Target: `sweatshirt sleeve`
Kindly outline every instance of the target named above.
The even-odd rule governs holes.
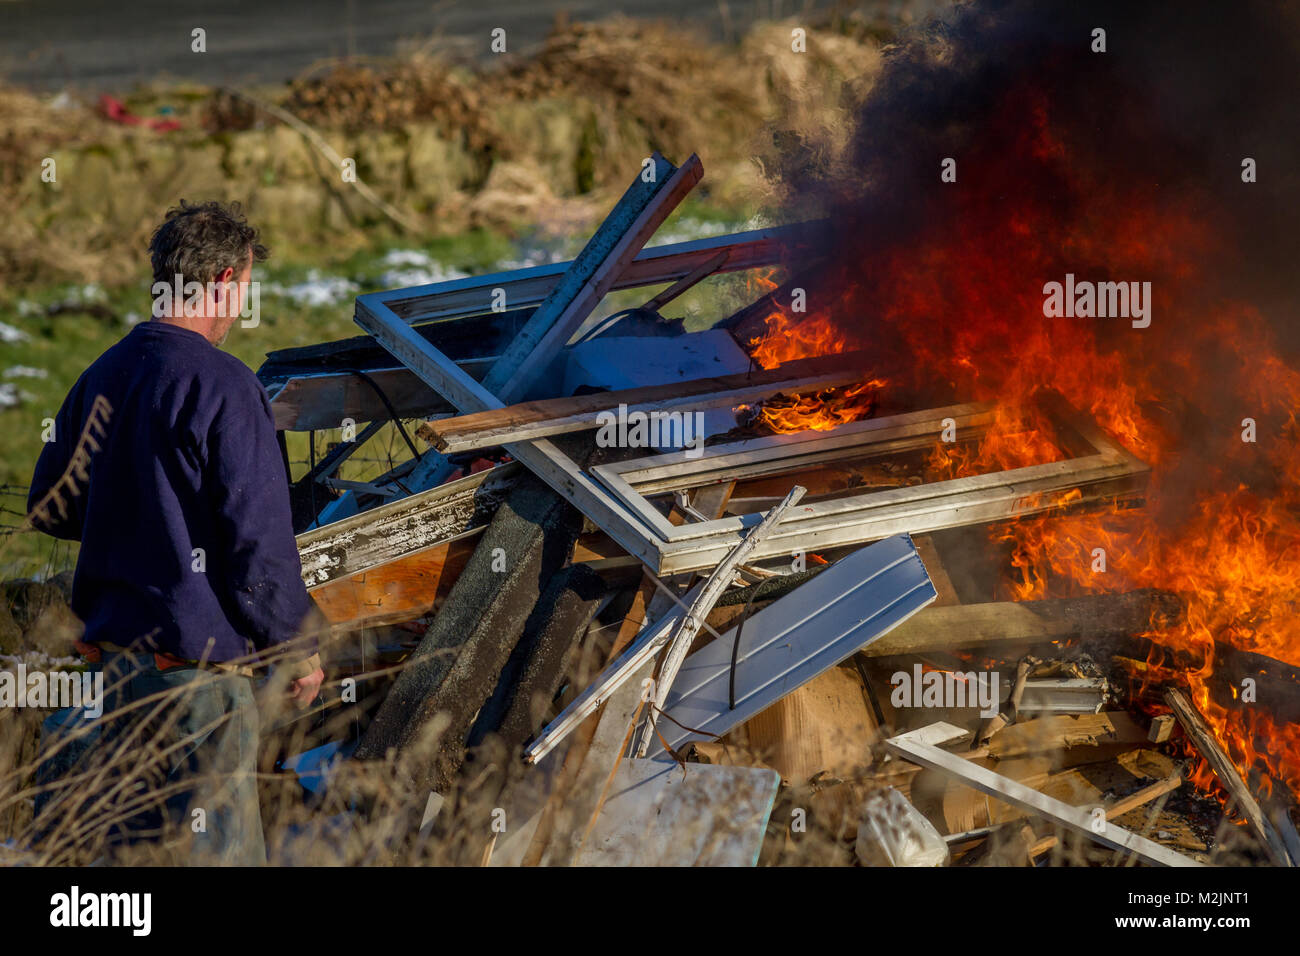
[[[81,512],[77,499],[66,486],[62,486],[50,500],[45,499],[63,477],[69,466],[83,426],[79,418],[81,384],[79,381],[66,398],[55,418],[52,439],[45,443],[35,466],[26,508],[35,529],[62,539],[80,541],[83,531]]]
[[[292,528],[288,487],[269,402],[263,389],[254,382],[247,387],[230,390],[210,426],[207,441],[207,472],[226,572],[226,602],[237,626],[258,650],[266,650],[294,639],[293,657],[312,656],[317,650],[315,636],[302,633],[314,618],[308,615],[314,606],[301,579],[301,564]]]

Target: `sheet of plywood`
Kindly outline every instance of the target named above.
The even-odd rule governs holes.
[[[479,528],[396,559],[313,588],[308,592],[334,628],[355,629],[412,620],[431,612],[446,595],[476,548],[482,529]]]
[[[876,723],[867,702],[861,677],[852,666],[835,666],[779,700],[747,722],[736,734],[743,734],[745,746],[767,765],[777,770],[787,783],[800,784],[823,772],[840,779],[853,779],[873,762],[870,749],[877,735]]]

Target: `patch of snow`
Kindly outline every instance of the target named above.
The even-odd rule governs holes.
[[[21,365],[17,365],[6,369],[3,373],[4,377],[9,378],[27,377],[44,379],[48,377],[48,373],[45,369]]]
[[[337,304],[353,297],[359,288],[357,284],[346,278],[339,276],[323,276],[316,270],[310,270],[303,282],[285,286],[275,283],[263,283],[261,287],[263,292],[288,298],[297,305],[316,306],[325,306]]]
[[[20,404],[22,400],[22,396],[16,386],[10,383],[0,383],[0,409],[14,407]]]
[[[498,265],[498,271],[506,271],[559,263],[572,259],[577,254],[562,246],[538,246],[521,247],[518,251],[518,258],[503,262]]]
[[[79,286],[69,286],[66,296],[61,300],[62,304],[80,305],[94,303],[101,303],[107,300],[107,295],[102,286],[97,283],[92,282]]]
[[[0,322],[0,342],[11,344],[27,341],[30,337],[27,333],[22,330],[3,322]]]
[[[0,655],[0,669],[12,669],[16,671],[18,664],[23,664],[28,672],[35,671],[52,671],[57,669],[77,667],[85,663],[79,656],[52,656],[37,650],[29,650],[20,655]]]
[[[468,273],[432,260],[425,265],[419,266],[413,265],[407,268],[390,269],[382,274],[379,281],[383,288],[393,288],[426,285],[467,277]]]
[[[668,229],[657,232],[648,246],[659,246],[730,234],[738,230],[735,223],[691,218],[684,218]]]
[[[381,261],[382,265],[389,267],[408,266],[430,266],[434,261],[429,254],[421,250],[409,250],[395,249],[388,252]]]

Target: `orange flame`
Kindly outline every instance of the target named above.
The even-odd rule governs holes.
[[[980,439],[936,446],[928,461],[934,478],[962,477],[1068,458],[1047,422],[1023,417],[1037,389],[1052,387],[1153,468],[1144,507],[1088,513],[1045,514],[994,527],[990,537],[1013,548],[1007,590],[1015,600],[1152,587],[1178,593],[1188,606],[1184,623],[1145,636],[1201,664],[1148,674],[1179,680],[1244,776],[1261,770],[1300,794],[1300,730],[1276,723],[1264,707],[1223,700],[1211,692],[1217,648],[1228,646],[1296,665],[1300,656],[1300,374],[1284,357],[1261,313],[1248,305],[1218,300],[1198,278],[1226,255],[1208,221],[1177,198],[1141,192],[1118,176],[1070,169],[1062,171],[1089,199],[1064,222],[1055,198],[1026,196],[1015,181],[952,194],[956,211],[941,229],[864,257],[848,242],[841,244],[833,308],[801,318],[775,308],[754,355],[765,367],[795,358],[874,346],[850,334],[864,315],[903,344],[896,354],[881,354],[878,366],[900,385],[999,404],[994,422]],[[1063,278],[1061,262],[1087,264],[1101,278],[1152,280],[1152,326],[1138,330],[1125,319],[1045,318],[1042,284]],[[1063,166],[1076,154],[1051,127],[1048,109],[1032,101],[1007,104],[1021,137],[1009,150]],[[769,424],[805,428],[848,419],[831,403],[819,410],[801,403],[796,416]],[[1007,145],[999,141],[981,161],[994,171]],[[1246,675],[1224,674],[1217,684],[1237,687]],[[1243,440],[1247,417],[1256,422],[1256,441]]]

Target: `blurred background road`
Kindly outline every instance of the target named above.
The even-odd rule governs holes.
[[[346,56],[385,56],[422,46],[479,60],[488,56],[492,28],[507,28],[507,52],[527,54],[541,42],[558,14],[584,21],[619,14],[690,24],[710,39],[728,41],[742,33],[755,21],[823,11],[836,5],[830,0],[545,0],[305,0],[202,0],[138,0],[124,4],[90,0],[0,0],[0,74],[9,82],[37,90],[73,88],[118,89],[168,76],[212,85],[286,80],[321,59]],[[191,31],[198,26],[206,30],[207,54],[191,53]]]

